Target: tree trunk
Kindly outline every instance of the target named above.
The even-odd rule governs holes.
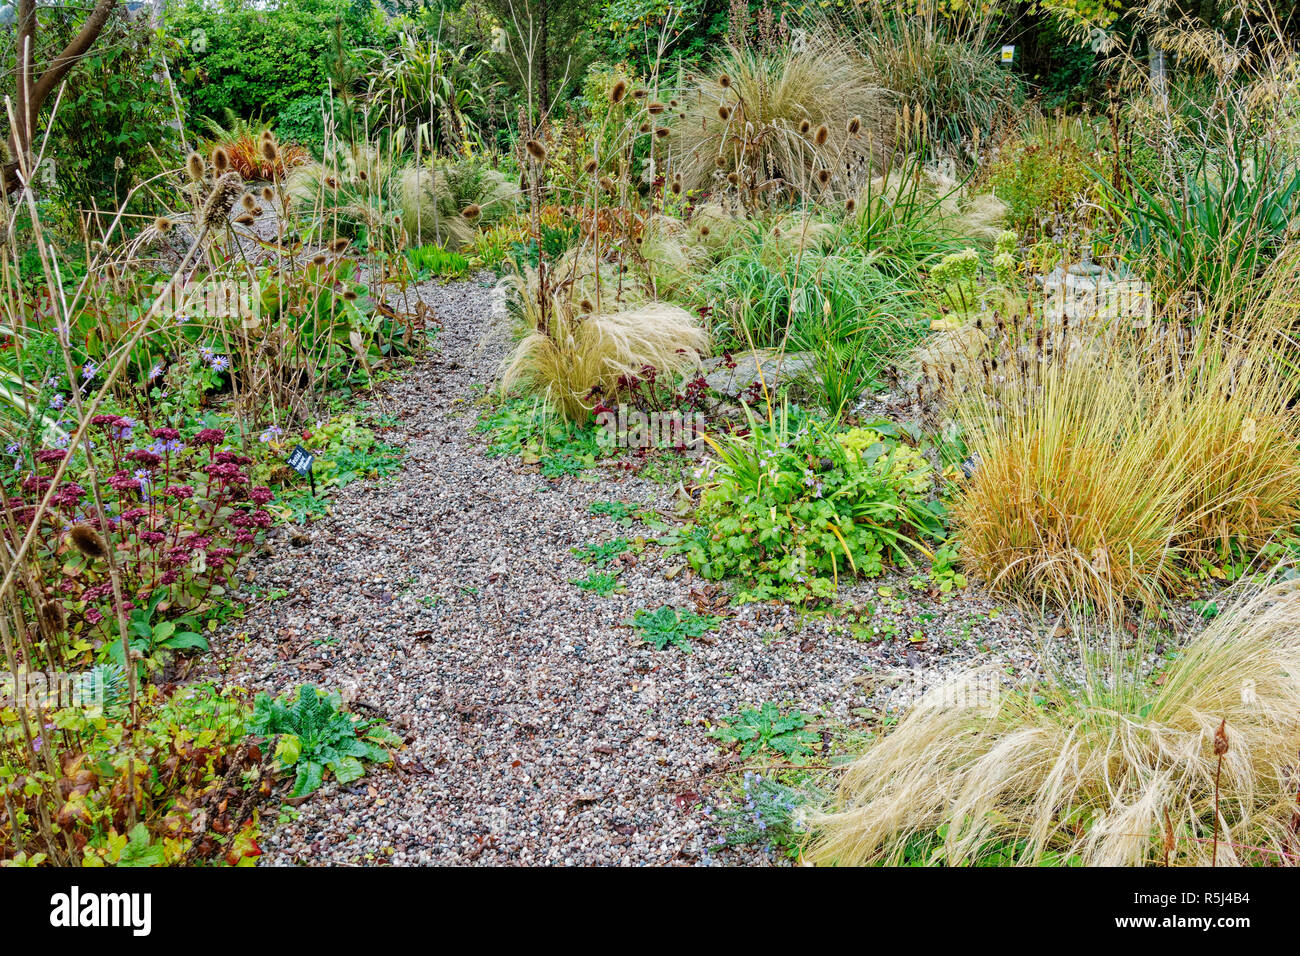
[[[9,193],[21,185],[20,164],[30,166],[38,119],[42,106],[97,39],[118,0],[97,0],[81,29],[60,53],[52,59],[38,75],[33,62],[37,31],[37,15],[36,0],[20,0],[16,34],[16,69],[17,87],[13,101],[13,119],[9,139],[12,160],[3,167],[3,188]]]

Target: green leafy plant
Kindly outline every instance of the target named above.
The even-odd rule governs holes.
[[[817,734],[805,729],[807,720],[797,708],[783,714],[773,702],[766,702],[756,709],[750,708],[742,709],[734,718],[713,730],[710,735],[726,746],[738,746],[740,758],[745,759],[764,751],[782,755],[794,764],[804,764],[814,753],[813,746],[821,740]]]
[[[689,639],[700,637],[718,625],[722,619],[714,615],[701,615],[690,609],[681,610],[665,605],[653,611],[641,608],[628,623],[637,631],[642,641],[651,645],[657,650],[662,650],[671,644],[689,652],[690,648]]]
[[[449,279],[462,277],[469,272],[469,260],[459,252],[449,251],[434,243],[406,249],[406,257],[418,279],[424,280],[433,277]]]
[[[630,550],[630,544],[626,538],[618,537],[599,544],[594,543],[581,545],[571,549],[572,553],[585,563],[592,564],[599,568],[606,568],[621,555]]]
[[[148,664],[153,663],[161,652],[209,649],[208,641],[196,630],[200,626],[194,614],[163,620],[155,620],[159,607],[169,596],[168,589],[159,589],[145,606],[132,609],[128,623],[129,638],[132,651],[140,653],[142,657],[138,667],[142,675]],[[121,640],[105,641],[103,650],[107,659],[120,667],[126,667]]]
[[[584,590],[590,591],[604,597],[624,589],[619,580],[617,573],[592,571],[585,578],[571,579],[571,583]]]
[[[905,544],[925,550],[924,539],[942,539],[944,506],[929,497],[933,473],[921,454],[903,442],[898,428],[887,422],[873,422],[872,427],[838,431],[786,405],[768,422],[750,417],[749,435],[732,435],[720,443],[701,497],[694,528],[688,529],[674,549],[685,553],[698,574],[709,579],[738,578],[740,600],[765,600],[777,597],[801,601],[829,599],[841,577],[879,575],[890,558],[910,562]]]
[[[268,737],[278,736],[275,753],[283,770],[293,769],[296,775],[291,797],[307,796],[319,789],[328,770],[341,785],[360,779],[366,771],[362,762],[385,763],[391,761],[387,746],[400,746],[402,741],[379,721],[358,718],[341,711],[341,699],[309,685],[301,685],[296,700],[285,697],[274,699],[265,693],[257,695],[249,724],[250,732]]]

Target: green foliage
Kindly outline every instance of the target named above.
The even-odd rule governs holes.
[[[571,583],[584,590],[590,591],[600,596],[605,597],[624,589],[619,580],[616,572],[607,572],[593,571],[584,578],[570,579]]]
[[[665,605],[653,611],[641,608],[628,623],[636,630],[642,641],[651,645],[657,650],[663,650],[670,644],[689,652],[690,648],[689,639],[700,637],[717,626],[723,619],[713,615],[701,615],[690,609],[681,610]]]
[[[319,159],[324,149],[324,112],[325,104],[320,94],[310,94],[290,100],[281,107],[275,118],[274,129],[280,143],[296,143],[306,147]]]
[[[175,45],[155,37],[144,18],[133,20],[123,10],[111,16],[99,38],[79,62],[55,113],[48,153],[55,161],[59,197],[72,209],[115,206],[124,199],[130,186],[144,181],[180,161],[183,143],[175,125],[176,115],[164,81],[165,59]]]
[[[1080,205],[1096,198],[1096,187],[1089,168],[1096,158],[1077,139],[1063,134],[1015,140],[1004,147],[999,157],[987,172],[987,182],[997,197],[1008,204],[1011,225],[1030,239],[1052,232],[1055,225],[1074,221]]]
[[[730,847],[753,845],[782,849],[788,857],[795,858],[807,835],[804,817],[806,810],[822,801],[824,796],[816,791],[803,773],[791,784],[771,776],[745,771],[735,800],[715,807],[710,815],[717,829],[715,846]]]
[[[310,795],[321,786],[328,770],[341,785],[364,777],[365,769],[362,762],[389,763],[390,757],[386,746],[401,746],[401,740],[378,721],[357,718],[342,711],[340,698],[307,685],[301,685],[296,700],[285,697],[274,699],[264,692],[257,696],[249,726],[250,732],[267,737],[278,736],[276,755],[283,770],[294,769],[296,777],[291,797]]]
[[[874,423],[872,428],[838,432],[791,409],[782,407],[771,422],[751,419],[749,436],[732,435],[721,443],[696,516],[696,526],[684,535],[676,550],[684,551],[696,571],[707,579],[738,578],[741,600],[785,599],[804,601],[830,598],[841,576],[879,576],[890,557],[909,561],[904,545],[922,546],[919,538],[941,538],[943,506],[926,498],[933,480],[929,466],[917,451],[901,442],[898,429],[887,422]]]
[[[341,24],[345,46],[353,48],[376,38],[368,22],[349,16],[350,0],[296,0],[278,5],[272,13],[244,0],[221,0],[213,5],[199,0],[191,0],[166,8],[167,33],[181,39],[184,48],[177,61],[178,84],[193,113],[219,117],[227,107],[244,116],[273,115],[294,101],[322,95],[327,86],[333,65],[335,24]]]
[[[135,866],[172,865],[200,861],[249,866],[258,854],[255,822],[234,817],[238,800],[230,800],[229,828],[221,834],[198,822],[230,795],[224,788],[251,768],[234,760],[247,731],[248,705],[237,691],[219,691],[209,684],[190,685],[168,695],[151,686],[142,691],[134,731],[121,718],[124,677],[117,671],[106,686],[105,707],[60,706],[48,701],[44,728],[39,730],[34,746],[43,751],[61,741],[58,777],[43,771],[34,774],[18,753],[26,747],[16,709],[0,704],[0,785],[12,814],[0,817],[0,866],[9,862],[14,842],[41,845],[35,837],[39,816],[47,814],[68,838],[72,862],[84,865]],[[130,827],[127,803],[132,797],[137,825]]]
[[[758,709],[747,708],[740,711],[735,718],[714,729],[710,735],[727,747],[738,745],[740,758],[745,759],[765,751],[781,755],[791,763],[801,766],[814,752],[814,746],[821,740],[817,734],[805,729],[807,720],[797,708],[783,714],[773,702],[764,702]]]
[[[488,456],[516,455],[528,463],[548,462],[548,477],[575,474],[594,463],[604,453],[599,441],[597,427],[591,422],[576,422],[550,412],[540,403],[520,398],[511,398],[482,416],[476,426],[476,431],[489,435]]]
[[[147,667],[160,667],[159,657],[166,652],[209,649],[208,641],[197,631],[200,625],[195,615],[189,614],[167,620],[155,620],[159,605],[169,597],[169,591],[160,588],[144,606],[134,608],[130,613],[128,627],[131,650],[142,655],[138,667],[142,677]],[[104,656],[119,667],[126,667],[121,640],[110,640],[103,645]]]
[[[1162,185],[1144,186],[1132,176],[1120,190],[1106,185],[1108,201],[1120,219],[1131,257],[1160,296],[1167,301],[1192,293],[1203,303],[1219,301],[1242,307],[1258,289],[1257,282],[1289,240],[1300,209],[1300,168],[1284,162],[1260,144],[1222,153],[1203,152],[1192,167],[1182,170],[1176,186]]]
[[[618,501],[597,501],[590,504],[588,510],[590,515],[608,517],[625,527],[629,527],[638,511],[638,507],[628,502]]]
[[[447,279],[464,277],[469,271],[469,261],[460,253],[447,251],[440,246],[431,244],[408,248],[406,252],[406,256],[418,280],[422,281],[434,277]]]
[[[572,553],[585,563],[592,564],[599,568],[606,568],[621,555],[630,550],[630,545],[627,539],[619,537],[599,544],[587,544],[571,548]]]

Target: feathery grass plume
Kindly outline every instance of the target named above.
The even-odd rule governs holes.
[[[873,84],[869,70],[846,40],[827,33],[811,37],[806,45],[761,51],[733,46],[720,55],[711,69],[689,75],[687,81],[698,93],[684,100],[685,119],[674,119],[670,129],[686,189],[706,189],[712,181],[716,160],[722,158],[724,172],[757,171],[764,181],[778,181],[780,186],[746,201],[780,203],[811,184],[815,168],[835,155],[845,162],[872,161],[860,137],[850,139],[844,131],[855,115],[869,128],[878,127],[877,144],[886,144],[892,140],[885,123],[892,110],[891,95]],[[810,150],[806,135],[798,132],[805,120],[810,131],[827,126],[826,138],[818,151]],[[727,103],[719,103],[718,86],[726,88]]]
[[[663,303],[651,303],[634,310],[614,313],[579,314],[567,299],[553,303],[543,326],[536,323],[517,344],[506,361],[500,384],[504,391],[525,383],[536,394],[570,419],[585,420],[598,400],[617,396],[622,379],[639,376],[647,366],[669,376],[697,367],[708,342],[707,335],[690,314],[679,307]]]
[[[617,105],[623,101],[628,89],[628,82],[620,77],[612,86],[609,93],[609,102],[613,105]]]
[[[186,170],[189,177],[192,181],[199,182],[203,180],[206,174],[206,165],[202,156],[199,153],[191,151],[188,156],[186,163]]]
[[[425,243],[434,242],[450,250],[462,249],[475,239],[477,227],[488,228],[498,224],[514,211],[518,189],[497,171],[480,162],[467,160],[456,162],[438,161],[434,163],[412,164],[403,169],[398,180],[397,197],[405,227],[410,235]],[[480,210],[476,221],[466,220],[461,211],[476,206]]]
[[[218,178],[202,209],[200,220],[204,227],[212,229],[220,228],[225,222],[244,188],[242,177],[233,170],[225,173]]]
[[[86,557],[94,559],[102,559],[108,555],[106,542],[98,531],[86,523],[76,523],[69,531],[69,538],[72,544]]]
[[[831,812],[815,817],[808,861],[845,865],[900,861],[910,840],[929,837],[944,862],[955,866],[977,862],[982,855],[1017,843],[1019,864],[1074,861],[1090,865],[1144,865],[1168,858],[1173,865],[1208,865],[1215,853],[1232,865],[1300,863],[1292,822],[1296,802],[1293,769],[1300,746],[1300,581],[1289,581],[1245,594],[1181,650],[1156,681],[1139,665],[1124,631],[1110,637],[1109,664],[1092,661],[1080,683],[1074,667],[1028,687],[1002,692],[996,673],[974,673],[924,694],[891,732],[873,742],[847,770]],[[1221,724],[1233,742],[1227,751],[1214,739]],[[1097,635],[1080,635],[1081,646],[1097,646]]]

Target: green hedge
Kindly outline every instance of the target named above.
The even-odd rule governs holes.
[[[241,0],[220,0],[216,3],[188,0],[167,11],[166,30],[185,47],[177,73],[191,112],[221,119],[227,106],[242,116],[272,118],[287,104],[305,97],[318,97],[326,88],[334,59],[336,30],[340,24],[345,49],[373,42],[379,22],[369,0],[282,0],[259,9]]]

